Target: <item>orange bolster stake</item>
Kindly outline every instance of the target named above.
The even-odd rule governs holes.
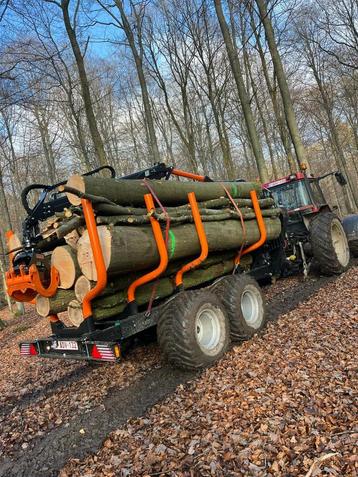
[[[188,271],[198,266],[207,258],[208,254],[208,244],[206,235],[204,227],[202,222],[198,205],[194,191],[188,194],[188,197],[194,222],[198,236],[201,248],[201,252],[199,257],[184,265],[177,273],[175,279],[176,288],[180,288],[183,284],[183,274]]]
[[[200,175],[184,171],[177,169],[173,168],[171,172],[174,175],[178,176],[183,177],[197,181],[204,182],[206,178],[205,177],[205,176]]]
[[[239,265],[240,261],[240,257],[257,249],[263,245],[266,241],[267,237],[267,233],[266,228],[257,196],[256,190],[250,191],[250,195],[254,210],[259,230],[260,234],[259,240],[245,249],[236,257],[235,262],[236,265]]]
[[[96,222],[92,205],[90,201],[86,199],[81,199],[81,202],[87,228],[95,264],[97,275],[97,282],[94,288],[89,291],[84,297],[82,305],[83,316],[85,319],[92,316],[92,308],[91,301],[103,291],[107,284],[107,272],[105,264],[101,245],[97,229]]]
[[[149,282],[160,276],[165,270],[167,266],[168,262],[168,256],[167,249],[160,225],[158,221],[151,215],[155,208],[153,198],[151,194],[145,194],[144,198],[147,210],[148,211],[153,233],[156,243],[160,258],[160,263],[156,269],[140,277],[133,282],[129,287],[127,293],[127,302],[131,303],[135,302],[135,295],[136,289],[140,286]]]

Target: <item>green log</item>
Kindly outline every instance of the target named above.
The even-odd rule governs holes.
[[[75,298],[75,294],[73,290],[65,290],[59,289],[55,296],[49,298],[38,295],[36,298],[36,310],[39,315],[45,317],[51,314],[56,314],[61,312],[66,311],[69,302]]]
[[[140,180],[126,180],[105,178],[96,176],[80,176],[76,175],[70,177],[66,185],[83,193],[104,197],[117,204],[122,205],[144,206],[144,201],[143,196],[150,192],[144,181]],[[147,182],[160,200],[166,206],[180,205],[188,203],[188,192],[195,192],[197,201],[205,201],[222,197],[226,195],[223,185],[219,182],[164,181],[153,180]],[[233,198],[250,198],[250,191],[255,190],[260,198],[262,194],[261,184],[253,182],[225,182],[225,186],[229,191]],[[79,197],[70,193],[66,193],[71,204],[75,205],[79,205],[81,201]]]
[[[109,277],[107,285],[100,295],[98,299],[100,299],[106,296],[111,295],[121,290],[126,290],[133,281],[150,270],[117,276]],[[75,294],[78,302],[82,303],[84,295],[92,288],[96,285],[96,282],[90,281],[82,275],[77,281],[75,285]],[[202,263],[200,268],[204,270],[218,263],[228,260],[233,260],[235,256],[235,253],[231,251],[217,255],[214,254],[210,256]],[[169,263],[167,268],[161,278],[170,276],[176,273],[183,265],[183,261],[173,261]],[[249,264],[251,259],[249,254],[243,256],[241,260],[241,265],[244,266]],[[195,257],[188,257],[185,262],[189,262]]]
[[[98,216],[96,219],[97,224],[117,225],[121,224],[134,225],[142,225],[150,223],[149,215],[116,215],[114,216]],[[236,210],[228,209],[205,209],[201,211],[201,218],[203,222],[218,221],[229,220],[227,219],[242,220]],[[193,216],[189,210],[187,213],[183,213],[180,215],[169,215],[171,224],[179,223],[194,222]],[[281,210],[276,208],[277,209],[265,209],[261,211],[263,217],[276,217],[280,215]],[[253,209],[248,208],[240,209],[243,218],[247,220],[254,219],[256,216]],[[160,214],[155,214],[155,218],[159,221],[165,223],[167,222],[167,216],[162,213]]]
[[[112,204],[101,203],[93,205],[98,215],[145,215],[147,211],[143,208],[127,207]],[[207,209],[215,209],[223,207],[232,206],[231,201],[227,198],[223,197],[218,199],[213,199],[208,201],[200,202],[198,204],[200,210]],[[166,207],[166,211],[171,215],[173,213],[182,213],[183,211],[190,212],[190,207],[188,203],[177,207]],[[271,198],[267,198],[263,199],[259,199],[259,204],[261,208],[266,208],[274,205],[274,200]],[[239,207],[252,207],[251,199],[236,199],[235,202]],[[156,207],[156,211],[158,214],[162,212],[160,208]]]
[[[191,271],[184,275],[184,288],[189,289],[211,281],[219,277],[229,273],[234,269],[234,264],[233,260],[226,260],[205,269],[198,269]],[[93,306],[93,315],[96,320],[100,320],[104,318],[108,318],[119,314],[126,307],[126,291],[121,291],[113,295],[94,301]],[[154,285],[154,299],[162,299],[171,295],[175,290],[175,284],[173,279],[167,278],[162,278],[156,282],[152,282],[137,289],[136,298],[137,305],[143,305],[148,303],[152,296]]]
[[[150,227],[107,226],[103,225],[97,227],[100,238],[107,270],[109,274],[119,274],[149,268],[158,264],[159,256],[156,243]],[[244,242],[248,245],[259,240],[260,234],[256,220],[245,221],[246,238],[244,235],[241,222],[237,220],[225,220],[220,222],[205,222],[204,226],[209,246],[209,253],[224,251],[238,250]],[[170,228],[168,244],[169,260],[176,260],[186,257],[200,255],[200,246],[195,226],[191,224],[185,224]],[[92,251],[87,230],[86,230],[78,242],[78,262],[84,275],[90,280],[96,280],[97,276],[94,264]],[[279,218],[269,218],[264,219],[267,232],[267,241],[278,237],[281,231],[281,223]]]

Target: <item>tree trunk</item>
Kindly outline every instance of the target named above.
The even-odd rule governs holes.
[[[343,171],[348,183],[348,187],[352,195],[355,211],[358,207],[358,191],[356,186],[353,182],[349,171],[347,167],[346,160],[341,144],[339,136],[333,116],[332,103],[328,96],[315,62],[314,54],[306,38],[305,41],[308,54],[310,57],[310,67],[313,73],[315,79],[322,99],[323,107],[327,117],[331,140],[338,168]],[[353,212],[347,192],[346,186],[343,186],[343,192],[347,208],[349,213]]]
[[[273,28],[267,11],[266,0],[255,0],[260,13],[260,18],[263,24],[266,36],[278,83],[280,90],[287,123],[295,150],[297,158],[299,163],[307,163],[305,151],[297,124],[295,115],[289,90],[286,77],[276,43]]]
[[[269,181],[268,170],[265,162],[261,145],[251,109],[248,95],[245,86],[238,56],[235,50],[228,26],[225,19],[221,4],[221,0],[215,0],[215,8],[226,47],[231,67],[234,77],[245,120],[246,126],[252,147],[261,182],[265,183]]]
[[[48,120],[44,119],[40,110],[38,106],[35,106],[33,111],[37,124],[40,134],[43,150],[47,166],[50,181],[53,184],[57,182],[56,177],[56,171],[55,160],[54,156],[51,142],[49,137],[48,124]]]
[[[72,26],[69,13],[69,6],[70,0],[61,0],[61,8],[65,27],[72,49],[75,59],[79,74],[82,96],[89,128],[94,147],[99,164],[102,166],[107,164],[106,156],[103,141],[99,131],[93,108],[89,84],[83,56],[77,39],[75,30]]]
[[[135,41],[133,31],[125,12],[122,0],[115,0],[115,3],[120,13],[122,22],[122,26],[131,50],[134,59],[141,90],[146,123],[150,142],[148,145],[153,162],[160,162],[160,156],[154,125],[153,117],[150,102],[146,79],[144,74],[143,63],[143,56],[140,51],[138,51]],[[139,36],[138,40],[141,48],[141,41],[142,43],[141,34],[142,34],[140,25],[140,21],[136,29],[137,35]]]
[[[286,127],[280,111],[279,102],[278,104],[276,89],[273,85],[270,78],[265,56],[264,52],[262,48],[260,37],[257,30],[257,26],[255,24],[251,7],[250,10],[250,20],[251,26],[255,36],[255,39],[265,80],[272,104],[274,113],[279,130],[281,141],[285,152],[288,165],[291,172],[295,172],[297,168],[297,164],[292,155],[291,146]]]
[[[271,142],[268,131],[267,123],[265,117],[258,94],[258,89],[252,73],[250,61],[247,51],[246,47],[243,47],[243,55],[246,68],[248,73],[248,77],[252,87],[252,90],[256,105],[261,121],[266,142],[269,152],[273,178],[277,178],[278,176]],[[244,35],[243,40],[244,45],[247,40]]]
[[[6,300],[9,311],[12,313],[12,305],[11,300],[7,292],[7,288],[5,278],[5,260],[1,257],[5,257],[5,252],[4,245],[1,235],[0,237],[0,251],[1,255],[0,260],[0,267],[1,285],[3,290],[4,296]],[[4,328],[7,325],[1,319],[0,322],[0,330]]]

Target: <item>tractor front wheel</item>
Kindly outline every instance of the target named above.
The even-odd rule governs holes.
[[[337,216],[330,212],[319,213],[317,217],[313,219],[310,225],[310,237],[313,255],[322,273],[326,275],[333,275],[342,273],[348,268],[350,257],[349,247],[347,238],[341,222]]]

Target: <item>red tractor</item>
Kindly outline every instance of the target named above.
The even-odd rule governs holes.
[[[358,236],[358,215],[349,216],[349,223],[348,223],[350,234],[346,233],[344,226],[338,216],[333,213],[324,196],[320,186],[320,181],[333,174],[341,186],[346,185],[346,180],[340,172],[334,172],[318,177],[312,177],[302,171],[268,183],[264,184],[264,188],[268,190],[275,200],[276,204],[284,210],[285,251],[288,259],[287,266],[287,272],[297,271],[302,268],[305,274],[308,274],[311,264],[316,263],[321,273],[328,275],[340,274],[348,267],[350,259],[349,245],[356,243]],[[352,242],[348,243],[347,234]]]

